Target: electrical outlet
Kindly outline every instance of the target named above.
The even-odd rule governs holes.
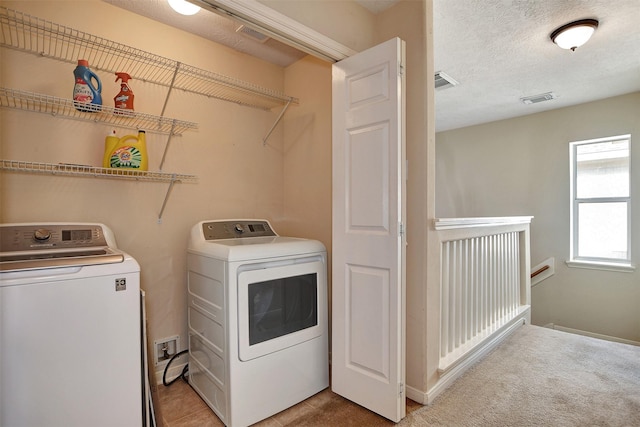
[[[180,339],[178,335],[176,335],[171,337],[159,339],[154,341],[154,363],[156,366],[165,364],[179,351],[180,345],[179,341]]]

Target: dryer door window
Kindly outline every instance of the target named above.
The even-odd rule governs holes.
[[[238,311],[240,360],[247,360],[282,349],[321,335],[322,312],[319,308],[320,301],[324,301],[321,292],[326,292],[324,268],[324,264],[316,260],[312,262],[241,272],[238,281]]]
[[[253,345],[317,325],[317,273],[307,274],[252,283],[248,286],[249,346]]]

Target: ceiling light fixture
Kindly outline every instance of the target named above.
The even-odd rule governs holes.
[[[599,22],[594,19],[583,19],[566,24],[558,28],[551,33],[550,37],[553,42],[563,49],[569,49],[573,51],[588,41],[598,26]]]
[[[200,9],[200,7],[189,2],[185,0],[167,0],[172,9],[179,13],[183,15],[193,15],[197,13]]]

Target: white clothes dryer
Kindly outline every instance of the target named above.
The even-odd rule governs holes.
[[[187,254],[188,274],[189,373],[189,383],[227,426],[238,427],[250,425],[292,406],[329,386],[327,306],[327,270],[326,249],[320,241],[278,236],[267,220],[223,220],[198,222],[191,230]]]

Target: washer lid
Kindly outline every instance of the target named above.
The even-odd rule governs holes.
[[[119,251],[105,247],[103,248],[94,248],[89,250],[56,252],[28,252],[9,254],[11,255],[0,254],[0,272],[33,270],[51,268],[78,266],[86,266],[104,264],[121,263],[125,259],[124,254]]]
[[[188,252],[222,260],[227,261],[257,260],[278,257],[289,257],[294,256],[299,257],[306,254],[315,254],[326,251],[324,246],[320,241],[298,238],[277,236],[275,237],[262,237],[243,239],[233,239],[209,241],[199,240],[189,242]]]
[[[227,261],[257,260],[276,257],[295,256],[322,252],[326,251],[324,245],[319,241],[300,238],[278,236],[267,220],[248,219],[240,220],[223,220],[201,221],[192,227],[188,247],[188,252]]]

